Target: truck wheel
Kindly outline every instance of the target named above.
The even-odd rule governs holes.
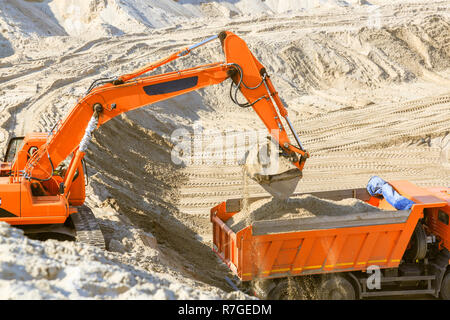
[[[356,300],[356,295],[355,290],[352,284],[345,278],[341,276],[331,276],[333,277],[328,277],[323,280],[320,285],[318,294],[320,300]]]
[[[271,290],[267,297],[270,300],[305,300],[306,298],[304,294],[300,284],[298,280],[294,278],[285,278],[278,282],[275,288]]]
[[[440,295],[441,299],[446,300],[450,300],[450,271],[448,271],[444,277],[442,282],[441,284]]]
[[[411,247],[405,253],[403,259],[410,261],[421,260],[425,258],[427,251],[427,236],[424,229],[422,224],[419,222],[416,227],[410,241]]]

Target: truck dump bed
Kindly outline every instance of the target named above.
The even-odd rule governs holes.
[[[396,190],[416,203],[409,211],[397,211],[384,200],[371,197],[365,189],[355,189],[310,193],[315,196],[332,200],[340,200],[348,198],[356,198],[388,210],[344,215],[333,217],[325,217],[301,218],[257,221],[237,232],[233,231],[224,223],[241,209],[242,199],[234,199],[223,202],[211,210],[211,219],[213,226],[213,234],[214,250],[219,256],[241,280],[248,281],[257,278],[271,278],[320,273],[364,270],[371,265],[377,265],[383,268],[398,267],[419,219],[423,217],[423,208],[446,206],[445,202],[424,190],[406,181],[390,182]],[[255,201],[262,198],[252,198],[247,201]]]

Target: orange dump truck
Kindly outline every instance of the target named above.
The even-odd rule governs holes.
[[[356,197],[383,210],[335,217],[315,217],[256,221],[237,232],[232,231],[226,224],[227,220],[241,210],[242,199],[230,199],[211,209],[211,219],[213,226],[213,250],[241,281],[241,285],[261,298],[278,299],[301,298],[338,299],[353,299],[382,296],[427,294],[446,299],[450,299],[450,228],[449,224],[450,206],[450,188],[442,187],[423,189],[407,181],[389,182],[398,193],[415,202],[410,210],[398,211],[382,198],[370,196],[365,189],[356,189],[309,193],[322,199],[339,200]],[[249,203],[262,198],[249,198]]]

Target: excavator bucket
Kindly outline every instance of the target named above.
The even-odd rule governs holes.
[[[274,197],[280,199],[286,199],[293,194],[302,176],[302,172],[287,158],[281,155],[279,149],[279,145],[270,140],[266,145],[255,145],[248,153],[245,160],[245,169],[248,176],[258,183],[268,192]]]

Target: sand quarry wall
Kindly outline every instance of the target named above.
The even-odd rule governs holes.
[[[227,94],[228,86],[219,86],[205,89],[187,96],[155,105],[144,111],[129,114],[95,133],[95,144],[89,156],[90,165],[98,171],[95,182],[102,186],[115,201],[116,209],[130,217],[135,224],[152,232],[161,243],[181,253],[176,259],[192,277],[221,287],[226,270],[218,265],[208,246],[198,240],[196,232],[206,234],[211,231],[208,219],[208,208],[203,208],[202,219],[195,215],[187,215],[177,206],[180,196],[177,192],[178,188],[189,180],[182,168],[173,164],[170,159],[171,142],[166,139],[171,130],[180,126],[187,127],[200,118],[205,126],[213,124],[224,127],[223,122],[228,124],[229,120],[221,118],[225,112],[235,112],[235,107],[229,103]],[[423,70],[427,70],[423,56],[416,51],[416,46],[425,46],[431,70],[447,70],[449,61],[449,47],[436,40],[436,47],[427,41],[417,40],[426,38],[424,29],[438,37],[444,37],[441,31],[448,32],[448,21],[440,16],[431,16],[416,24],[378,30],[362,29],[352,32],[332,32],[325,34],[315,34],[308,37],[282,41],[280,47],[273,41],[250,36],[245,38],[258,57],[267,64],[272,73],[283,76],[276,79],[278,86],[282,88],[286,100],[291,101],[301,94],[334,86],[371,88],[393,83],[413,81],[421,76]],[[205,47],[188,61],[180,61],[162,70],[168,71],[208,62],[220,58],[220,51]],[[356,54],[353,45],[370,48],[367,55]],[[117,149],[115,132],[117,131],[125,143]],[[343,38],[351,40],[352,44],[346,48],[340,44]],[[114,158],[113,162],[106,164],[101,154]],[[444,125],[435,136],[446,135]],[[409,44],[401,39],[409,37],[416,39]],[[412,140],[420,137],[412,132],[408,138]],[[389,140],[390,144],[402,143]],[[198,270],[207,271],[206,275]],[[245,126],[245,120],[239,124]],[[222,170],[217,165],[217,172]],[[221,199],[226,199],[226,192]]]

